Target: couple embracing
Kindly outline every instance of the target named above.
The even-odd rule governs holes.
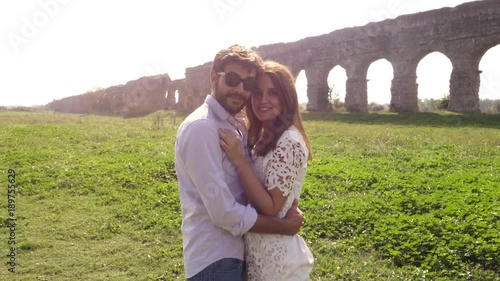
[[[308,280],[313,266],[313,255],[302,238],[297,233],[303,224],[304,215],[297,206],[308,162],[311,158],[310,146],[302,124],[295,85],[295,78],[287,67],[274,61],[265,61],[253,50],[237,44],[218,52],[213,62],[210,75],[212,90],[202,105],[187,117],[179,127],[175,147],[175,166],[177,174],[183,219],[182,224],[184,264],[187,279],[191,281],[206,280],[250,280],[263,281],[296,280],[301,281]]]

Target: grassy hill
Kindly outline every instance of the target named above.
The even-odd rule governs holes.
[[[500,280],[500,115],[439,113],[393,114],[324,114],[304,113],[305,124],[312,146],[314,159],[309,167],[300,204],[301,209],[306,213],[306,225],[300,232],[311,248],[315,257],[315,266],[310,280]],[[0,152],[2,156],[0,174],[4,199],[0,201],[0,254],[2,261],[0,280],[185,280],[182,256],[181,218],[174,164],[174,146],[176,130],[185,115],[172,112],[158,112],[142,118],[128,119],[104,116],[63,114],[48,112],[14,112],[0,111]]]

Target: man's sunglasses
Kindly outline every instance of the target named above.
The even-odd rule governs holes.
[[[237,73],[233,72],[226,73],[224,72],[218,72],[217,75],[225,76],[225,82],[228,86],[232,87],[236,87],[237,86],[242,82],[243,82],[243,90],[248,91],[252,92],[256,90],[258,85],[257,86],[257,81],[255,77],[249,77],[243,80]]]

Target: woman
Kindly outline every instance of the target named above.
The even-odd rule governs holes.
[[[238,137],[231,130],[220,130],[221,146],[231,161],[235,166],[246,193],[247,198],[260,214],[277,216],[283,218],[295,199],[299,199],[308,161],[312,159],[308,140],[302,124],[295,85],[294,77],[286,66],[272,61],[266,61],[263,66],[263,72],[258,78],[259,86],[257,90],[252,93],[251,100],[245,107],[245,111],[248,117],[248,147],[252,154],[252,163],[249,163],[242,150]],[[245,236],[245,258],[247,266],[248,280],[262,281],[267,280],[308,280],[313,266],[313,257],[304,240],[298,235],[291,236],[270,234],[248,233]]]

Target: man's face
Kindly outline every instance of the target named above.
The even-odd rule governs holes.
[[[248,84],[249,80],[256,77],[256,70],[246,68],[236,63],[231,63],[226,65],[223,71],[224,74],[217,74],[212,71],[211,78],[214,89],[213,94],[214,97],[229,113],[233,115],[241,111],[251,96],[251,91],[245,89],[244,84]],[[228,85],[226,82],[226,76],[230,75],[233,79],[237,74],[241,78],[241,82],[234,86]],[[242,82],[249,78],[251,78],[246,82]]]

